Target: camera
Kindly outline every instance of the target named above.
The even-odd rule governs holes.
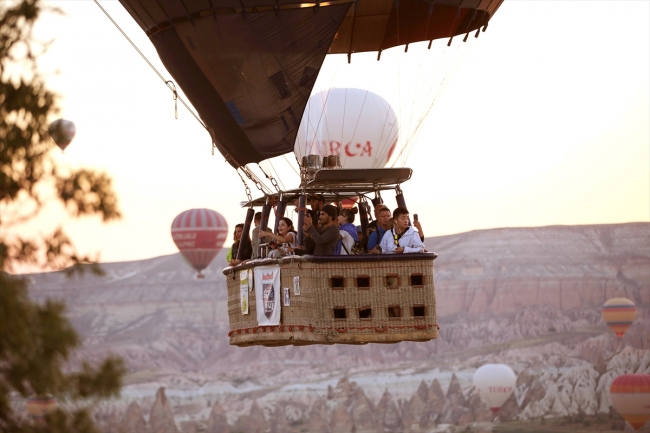
[[[278,245],[278,243],[274,240],[273,240],[268,243],[269,248],[274,249],[276,249]]]
[[[377,245],[376,248],[379,253],[382,253],[382,249],[380,245]]]

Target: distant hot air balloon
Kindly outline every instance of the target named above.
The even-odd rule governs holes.
[[[51,124],[48,129],[49,134],[60,149],[64,151],[66,147],[70,144],[74,137],[76,133],[76,129],[74,123],[71,121],[63,119],[58,119]]]
[[[295,145],[295,153],[298,158],[311,154],[318,154],[322,156],[339,155],[342,168],[380,168],[386,166],[397,144],[399,129],[396,114],[387,101],[380,96],[370,91],[356,88],[332,88],[312,95],[308,101],[298,133]]]
[[[610,393],[612,404],[628,423],[637,431],[643,427],[650,419],[650,375],[646,374],[626,374],[618,377],[610,384]]]
[[[215,211],[208,209],[190,209],[179,214],[174,220],[171,227],[172,238],[182,254],[198,272],[197,278],[205,278],[201,273],[220,251],[228,234],[228,226],[224,217]]]
[[[606,323],[620,339],[636,318],[637,312],[634,302],[626,298],[611,298],[603,306],[601,311],[603,319]]]
[[[33,419],[37,421],[40,421],[44,419],[46,415],[54,411],[57,407],[57,400],[49,394],[45,396],[37,397],[31,397],[27,399],[26,404],[26,410],[28,415]]]
[[[517,378],[514,372],[509,366],[502,364],[485,364],[476,371],[473,378],[474,385],[478,393],[481,398],[495,415],[513,392],[515,387]]]

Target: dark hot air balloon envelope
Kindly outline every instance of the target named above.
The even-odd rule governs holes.
[[[49,126],[48,131],[50,135],[59,148],[63,151],[71,142],[73,140],[76,133],[76,128],[73,122],[68,120],[62,119],[58,119]]]

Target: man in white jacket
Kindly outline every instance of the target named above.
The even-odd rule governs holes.
[[[411,226],[409,226],[409,213],[407,209],[398,206],[393,212],[393,228],[385,233],[381,241],[380,245],[383,253],[391,254],[414,253],[425,252],[425,246],[421,240],[418,232]]]

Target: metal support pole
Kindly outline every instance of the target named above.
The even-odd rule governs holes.
[[[252,207],[247,210],[247,212],[243,230],[242,237],[241,237],[236,259],[239,260],[244,260],[243,256],[245,251],[249,248],[251,248],[250,229],[254,217],[255,211]]]
[[[270,211],[272,207],[269,197],[267,197],[266,202],[262,208],[262,212],[259,230],[262,231],[266,231],[268,227],[268,222]],[[257,257],[261,257],[262,251],[260,246],[258,249],[258,253]]]
[[[282,201],[282,195],[280,195],[278,204],[277,205],[275,214],[275,218],[274,233],[278,235],[278,228],[280,220],[284,217],[284,216],[286,205],[287,204]]]
[[[368,213],[368,209],[366,200],[362,197],[360,196],[358,209],[359,208],[360,221],[361,223],[362,231],[364,238],[366,235],[366,231],[369,224]]]
[[[299,196],[298,213],[298,220],[296,229],[297,233],[297,237],[296,244],[298,246],[303,246],[303,230],[305,211],[306,201],[306,197],[304,192]]]
[[[396,188],[396,200],[398,207],[400,207],[404,208],[408,210],[404,197],[403,193],[399,187],[399,184]],[[409,226],[411,226],[412,225],[411,220],[409,215]]]

